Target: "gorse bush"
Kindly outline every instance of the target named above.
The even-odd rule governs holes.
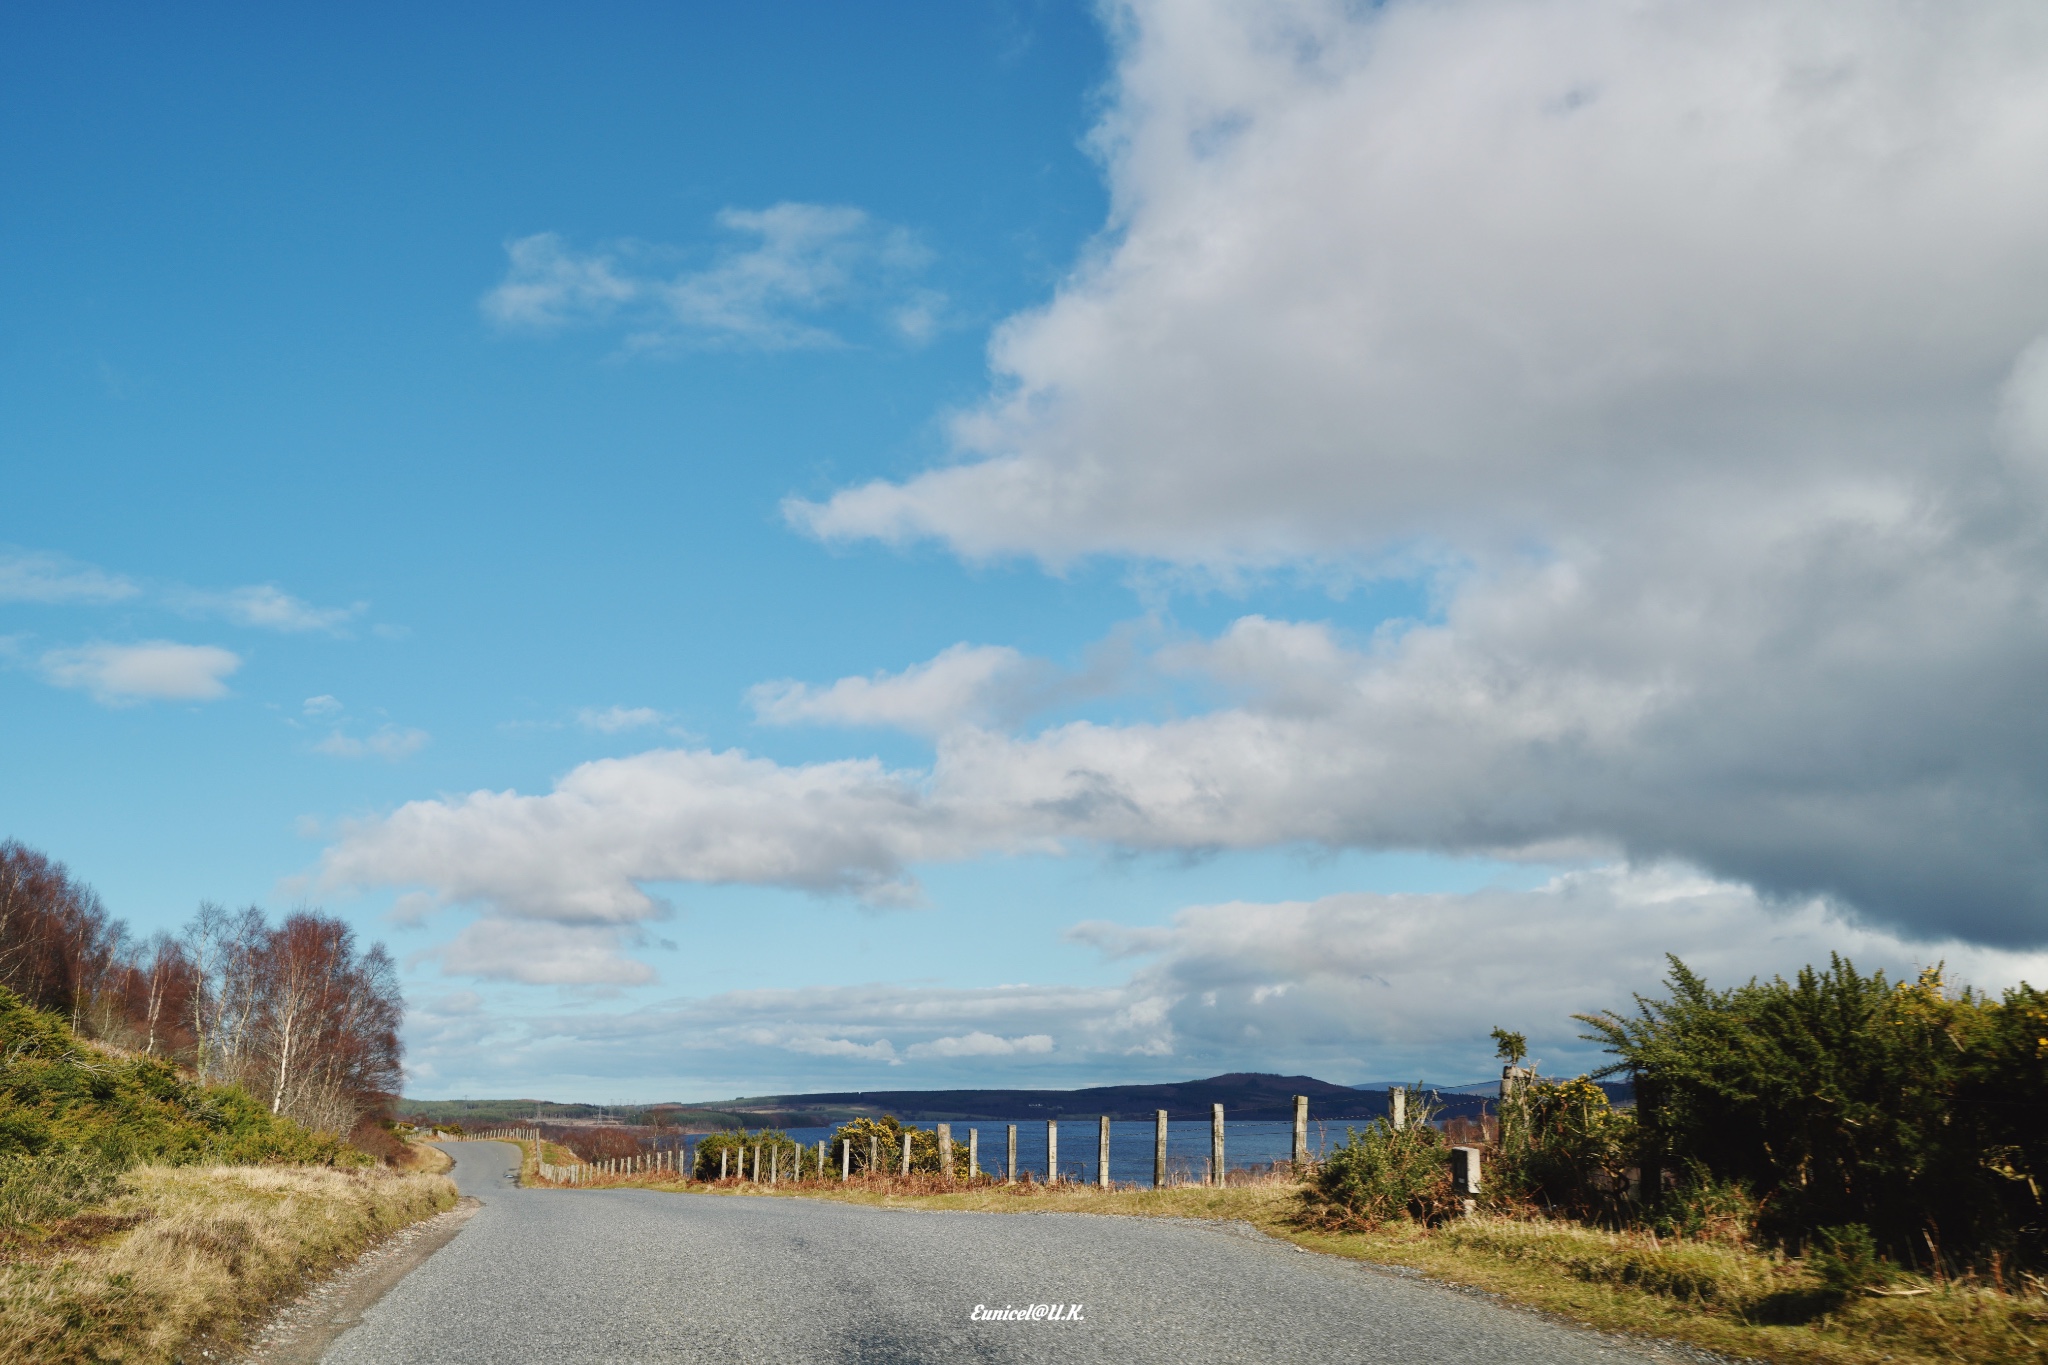
[[[833,1132],[827,1146],[828,1165],[835,1174],[841,1165],[841,1141],[851,1142],[851,1173],[868,1174],[872,1140],[877,1174],[895,1174],[901,1172],[902,1144],[906,1130],[911,1138],[911,1173],[940,1175],[942,1166],[938,1135],[935,1129],[906,1128],[897,1118],[885,1115],[880,1118],[860,1118],[849,1121]],[[967,1179],[969,1171],[968,1148],[963,1131],[953,1143],[953,1178]]]
[[[1995,999],[1966,990],[1950,991],[1937,968],[1908,983],[1860,973],[1838,956],[1828,968],[1717,991],[1673,957],[1668,1000],[1638,999],[1635,1014],[1580,1015],[1636,1083],[1638,1148],[1649,1194],[1658,1195],[1665,1170],[1697,1173],[1693,1180],[1747,1189],[1757,1199],[1759,1231],[1799,1250],[1822,1228],[1867,1226],[1878,1250],[1920,1264],[1934,1254],[1971,1261],[1994,1254],[2038,1264],[2048,1253],[2048,994],[2024,984]]]
[[[1529,1201],[1548,1211],[1586,1218],[1613,1218],[1621,1212],[1627,1196],[1628,1171],[1635,1161],[1636,1132],[1633,1113],[1615,1110],[1600,1086],[1584,1076],[1568,1081],[1529,1080],[1503,1108],[1500,1145],[1491,1182],[1504,1199]]]
[[[1311,1220],[1332,1227],[1372,1228],[1403,1217],[1422,1222],[1436,1222],[1454,1209],[1447,1158],[1449,1147],[1442,1133],[1430,1123],[1427,1109],[1418,1104],[1416,1113],[1398,1130],[1384,1116],[1363,1129],[1347,1129],[1347,1142],[1331,1151],[1313,1172],[1303,1197],[1305,1213]]]

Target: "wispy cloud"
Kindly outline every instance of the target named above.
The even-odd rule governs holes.
[[[0,550],[0,602],[63,603],[97,604],[121,601],[135,596],[141,591],[135,583],[125,577],[48,553],[17,550]]]
[[[629,349],[653,349],[683,345],[725,345],[767,350],[818,348],[846,344],[832,324],[836,316],[878,318],[902,340],[915,344],[928,340],[945,318],[945,295],[909,282],[927,266],[931,255],[908,230],[878,222],[857,207],[784,202],[761,210],[723,209],[715,221],[734,240],[703,267],[676,269],[676,249],[625,241],[597,251],[579,252],[554,233],[536,234],[508,242],[509,272],[480,302],[485,316],[504,328],[548,332],[573,325],[617,324],[626,328]]]
[[[85,690],[104,705],[123,706],[147,700],[214,700],[227,694],[225,679],[241,666],[241,657],[223,648],[160,640],[129,644],[101,643],[46,652],[40,660],[43,676],[55,686]]]
[[[358,737],[337,729],[313,746],[316,752],[336,757],[351,759],[374,757],[396,762],[417,752],[429,742],[431,736],[423,730],[398,726],[387,723],[366,735]]]
[[[316,632],[337,633],[369,609],[361,601],[346,607],[319,607],[270,584],[256,584],[223,589],[197,588],[175,582],[141,581],[50,552],[0,548],[0,602],[90,606],[135,601],[156,605],[189,616],[219,618],[244,627],[293,633]]]
[[[650,707],[629,707],[614,705],[607,708],[583,708],[576,713],[576,723],[582,728],[604,734],[612,734],[652,727],[670,728],[670,717],[665,713]]]
[[[240,587],[218,592],[176,588],[165,595],[175,607],[196,615],[217,616],[246,627],[293,633],[318,632],[337,633],[368,609],[366,602],[340,608],[319,608],[270,584]]]

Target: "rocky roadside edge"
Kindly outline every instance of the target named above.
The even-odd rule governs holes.
[[[482,1204],[472,1197],[462,1197],[454,1208],[399,1230],[361,1253],[351,1265],[321,1280],[275,1313],[242,1352],[231,1357],[234,1365],[317,1365],[336,1338],[358,1323],[364,1314],[406,1275],[454,1238]]]

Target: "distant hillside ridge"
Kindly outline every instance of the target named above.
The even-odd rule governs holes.
[[[1118,1120],[1147,1120],[1164,1108],[1172,1120],[1207,1120],[1215,1103],[1224,1104],[1227,1120],[1271,1121],[1292,1119],[1294,1095],[1308,1095],[1311,1121],[1366,1121],[1387,1113],[1388,1101],[1385,1091],[1364,1091],[1311,1077],[1258,1073],[1231,1073],[1202,1079],[1160,1084],[1105,1086],[1068,1090],[981,1089],[828,1092],[744,1097],[689,1107],[752,1115],[804,1113],[824,1116],[833,1122],[863,1115],[889,1114],[909,1121],[994,1120],[1106,1116]],[[1477,1117],[1485,1101],[1484,1096],[1443,1095],[1441,1117]]]

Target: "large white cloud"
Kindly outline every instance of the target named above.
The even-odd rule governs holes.
[[[2016,943],[2048,938],[2048,736],[2035,695],[2048,668],[2048,178],[2048,12],[2029,3],[1626,3],[1622,0],[1190,3],[1125,4],[1114,102],[1097,135],[1116,203],[1106,240],[1045,307],[1012,320],[994,340],[995,396],[958,423],[959,464],[789,507],[794,521],[829,539],[937,537],[968,557],[1131,555],[1226,571],[1309,560],[1433,565],[1444,618],[1374,678],[1274,793],[1361,781],[1409,793],[1405,811],[1332,792],[1324,838],[1440,849],[1576,838],[1690,860],[1779,894],[1830,893],[1895,926]]]
[[[939,536],[969,555],[1135,554],[1198,562],[1356,552],[1432,536],[1468,543],[1624,529],[1647,511],[1747,515],[1759,501],[1824,517],[1844,504],[1951,488],[1985,450],[1998,387],[2048,320],[2048,180],[2048,14],[2032,3],[1640,3],[1635,0],[1402,0],[1366,8],[1338,0],[1136,0],[1117,7],[1123,41],[1111,110],[1097,133],[1115,203],[1107,239],[1045,307],[1011,320],[991,348],[999,395],[958,424],[963,464],[790,507],[796,520],[828,538]]]

